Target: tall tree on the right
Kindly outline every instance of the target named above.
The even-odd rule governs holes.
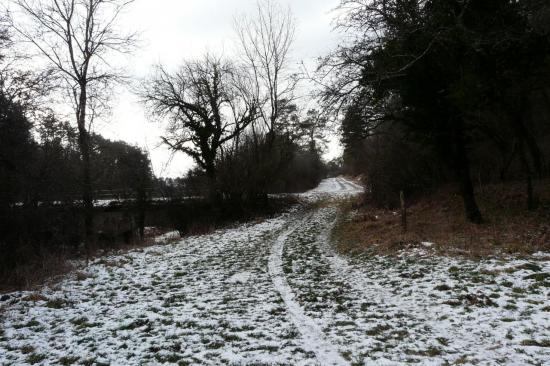
[[[338,20],[340,26],[355,36],[350,44],[342,46],[322,62],[321,70],[330,72],[331,80],[323,95],[325,103],[348,109],[352,106],[363,111],[366,129],[388,122],[400,124],[408,131],[408,135],[431,147],[454,174],[464,202],[466,216],[471,222],[480,223],[483,219],[475,198],[470,169],[470,150],[475,140],[495,133],[494,129],[487,128],[487,119],[483,117],[485,112],[496,109],[504,103],[513,109],[506,112],[507,122],[527,133],[518,120],[522,114],[522,100],[534,84],[522,80],[540,78],[541,64],[548,56],[548,38],[537,33],[527,17],[523,2],[512,2],[505,0],[480,1],[400,0],[342,0],[341,5],[345,15]],[[522,63],[507,62],[514,54],[521,55]]]

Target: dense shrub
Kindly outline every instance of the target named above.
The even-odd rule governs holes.
[[[252,200],[261,198],[270,193],[282,193],[303,191],[315,187],[324,176],[325,172],[323,163],[320,157],[320,152],[314,149],[304,148],[285,135],[271,136],[267,135],[261,136],[248,135],[243,137],[238,146],[224,152],[217,162],[218,176],[218,187],[223,196],[233,201]]]

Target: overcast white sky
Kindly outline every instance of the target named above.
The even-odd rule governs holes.
[[[123,20],[129,28],[140,31],[142,43],[138,51],[132,56],[128,66],[128,73],[138,78],[145,77],[151,71],[151,66],[159,62],[170,67],[175,67],[184,59],[200,58],[206,51],[230,57],[235,51],[236,38],[233,29],[234,17],[244,13],[253,13],[257,0],[137,0],[128,11]],[[147,148],[150,152],[154,170],[156,175],[173,177],[180,176],[192,166],[192,161],[180,153],[176,154],[170,164],[166,164],[170,154],[167,149],[159,144],[162,127],[159,123],[148,121],[145,111],[130,91],[121,88],[112,102],[113,108],[112,114],[106,121],[98,123],[96,131],[111,139],[120,139]],[[301,62],[313,66],[316,58],[327,53],[338,44],[337,34],[332,31],[333,10],[338,4],[340,0],[278,0],[283,6],[290,6],[296,19],[297,29],[296,37],[292,52],[292,60],[297,66]],[[339,146],[334,140],[330,145],[328,157],[335,157],[339,152]]]

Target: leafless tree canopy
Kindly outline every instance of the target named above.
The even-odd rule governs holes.
[[[238,138],[242,131],[256,119],[258,111],[258,104],[256,98],[250,91],[250,83],[245,74],[232,63],[208,55],[202,60],[185,62],[176,72],[170,72],[158,65],[156,74],[146,85],[141,94],[151,113],[156,116],[169,119],[169,126],[163,141],[174,150],[181,151],[192,157],[210,176],[214,175],[215,159],[222,145]]]
[[[44,110],[49,108],[42,103],[45,101],[43,97],[50,91],[51,83],[49,82],[51,73],[49,70],[30,70],[22,66],[27,58],[19,52],[14,51],[15,43],[12,30],[10,27],[10,18],[6,15],[0,13],[0,92],[2,96],[22,107],[26,112],[28,118],[35,119],[36,115],[43,115]]]
[[[411,66],[428,52],[432,44],[428,43],[428,48],[416,53],[395,55],[398,66],[369,73],[365,71],[371,63],[371,55],[381,50],[387,37],[398,28],[401,35],[415,33],[421,25],[420,15],[426,0],[341,0],[339,7],[340,16],[336,20],[336,28],[345,33],[346,37],[343,43],[335,50],[321,60],[315,78],[317,83],[321,85],[322,91],[320,97],[326,109],[330,109],[338,113],[346,106],[358,99],[366,99],[370,96],[361,95],[368,91],[360,88],[360,82],[368,80],[374,82],[401,76],[405,70]]]
[[[1,61],[5,58],[4,52],[10,40],[8,34],[8,26],[6,17],[2,15],[0,15],[0,61]]]
[[[124,76],[119,70],[115,70],[108,58],[113,53],[128,53],[135,47],[136,33],[124,34],[117,29],[117,21],[121,13],[134,0],[13,0],[21,14],[13,28],[25,41],[34,45],[40,55],[47,59],[52,69],[70,92],[77,114],[84,111],[81,99],[87,99],[86,107],[105,106],[105,92],[112,81],[118,81]],[[86,93],[82,96],[82,89],[85,85]],[[92,112],[89,116],[91,121],[94,115]],[[97,108],[92,108],[93,113]]]
[[[282,7],[271,0],[260,0],[257,5],[257,10],[253,17],[244,16],[236,20],[235,26],[239,39],[239,44],[244,63],[253,75],[255,83],[255,91],[263,105],[261,111],[261,117],[269,133],[274,131],[281,111],[284,107],[285,101],[290,101],[296,85],[289,70],[289,55],[296,31],[295,21],[291,11]]]

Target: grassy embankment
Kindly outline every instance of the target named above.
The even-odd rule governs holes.
[[[439,254],[460,255],[480,258],[492,255],[513,254],[525,255],[541,251],[550,251],[550,179],[536,182],[535,190],[538,201],[537,209],[529,212],[526,208],[525,190],[523,183],[513,183],[486,185],[478,188],[476,193],[478,202],[486,223],[479,225],[469,223],[464,216],[461,198],[456,190],[451,187],[445,187],[430,195],[416,199],[408,204],[407,211],[408,230],[404,232],[401,225],[400,211],[376,208],[368,202],[368,197],[348,202],[342,206],[343,214],[333,233],[339,249],[345,252],[359,252],[370,250],[386,254],[395,253],[402,249],[428,242]]]

